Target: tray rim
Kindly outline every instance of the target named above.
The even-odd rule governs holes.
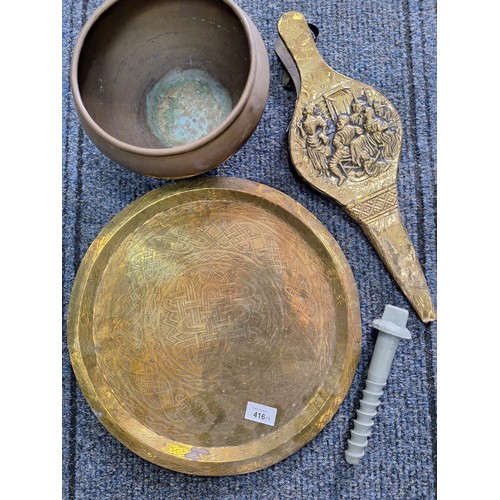
[[[326,425],[337,411],[348,392],[357,367],[361,348],[361,322],[358,292],[352,271],[339,245],[330,233],[312,213],[288,195],[269,186],[245,179],[230,177],[210,177],[201,179],[190,180],[164,185],[143,195],[128,205],[106,224],[89,247],[79,267],[73,284],[67,316],[67,342],[71,363],[79,386],[87,402],[102,425],[120,442],[135,454],[157,465],[178,472],[195,475],[218,476],[249,473],[265,468],[287,458],[312,440]],[[287,212],[313,232],[328,253],[338,265],[337,272],[343,288],[346,300],[347,320],[347,359],[342,365],[339,390],[336,395],[332,393],[312,420],[293,436],[293,440],[281,444],[260,455],[239,460],[219,461],[192,460],[182,457],[194,447],[175,442],[178,446],[159,454],[157,449],[129,434],[112,415],[108,413],[96,391],[82,358],[79,339],[79,319],[81,311],[82,296],[92,274],[93,266],[108,242],[134,218],[168,197],[175,201],[176,196],[186,196],[186,192],[205,191],[228,191],[261,198]]]

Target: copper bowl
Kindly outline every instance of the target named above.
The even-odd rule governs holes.
[[[98,8],[83,28],[74,50],[71,71],[71,83],[76,109],[83,128],[95,145],[113,161],[137,173],[159,178],[183,178],[200,174],[214,168],[234,154],[248,139],[260,120],[267,100],[269,87],[269,61],[261,36],[250,18],[231,0],[110,0]]]

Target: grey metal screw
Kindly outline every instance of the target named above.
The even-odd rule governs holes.
[[[383,389],[386,383],[395,353],[400,339],[411,339],[411,334],[406,327],[408,316],[408,311],[391,305],[386,305],[382,318],[373,321],[372,326],[377,328],[379,332],[368,371],[365,389],[354,424],[345,454],[346,461],[351,464],[358,464],[363,456],[375,415],[380,402],[379,400],[383,393]]]

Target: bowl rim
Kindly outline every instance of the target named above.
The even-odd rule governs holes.
[[[228,6],[237,17],[241,24],[245,33],[249,49],[250,64],[246,82],[239,100],[224,121],[209,133],[193,142],[169,148],[148,148],[134,145],[120,140],[104,130],[91,116],[83,102],[78,82],[78,71],[80,56],[88,34],[94,25],[106,11],[122,0],[108,0],[98,7],[83,26],[74,48],[70,71],[70,82],[73,96],[77,110],[86,124],[91,128],[93,132],[118,149],[144,156],[172,156],[193,151],[205,145],[224,132],[236,119],[248,101],[255,79],[257,69],[256,48],[256,42],[254,38],[252,29],[246,14],[233,0],[218,0]]]

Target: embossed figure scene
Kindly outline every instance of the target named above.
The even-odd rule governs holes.
[[[297,126],[299,137],[304,144],[304,150],[311,162],[316,177],[325,176],[332,179],[340,186],[347,181],[361,181],[378,176],[389,169],[398,156],[401,142],[401,124],[398,115],[387,101],[366,87],[360,96],[354,96],[348,85],[340,85],[335,90],[304,106],[302,119]]]

